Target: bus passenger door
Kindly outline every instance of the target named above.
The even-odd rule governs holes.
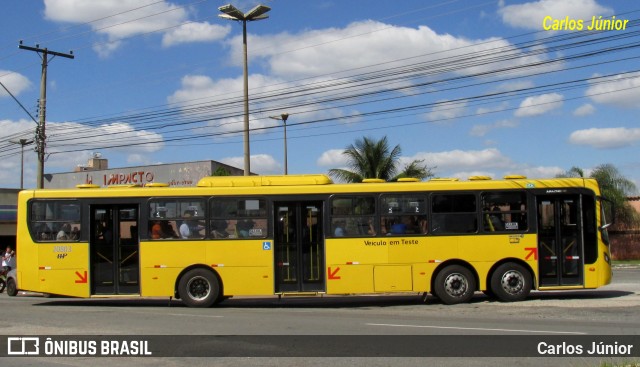
[[[538,242],[539,286],[548,286],[583,285],[583,270],[584,266],[582,236],[582,226],[581,203],[579,195],[567,195],[557,196],[546,195],[538,197]]]
[[[274,236],[276,293],[287,292],[312,292],[325,290],[324,277],[324,244],[322,202],[276,202],[274,206],[275,214],[275,229]]]
[[[140,294],[139,275],[139,249],[138,226],[138,205],[111,205],[109,206],[91,206],[90,258],[91,295],[112,294]]]

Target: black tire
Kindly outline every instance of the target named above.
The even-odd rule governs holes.
[[[6,287],[6,280],[2,278],[0,278],[0,293],[2,293]]]
[[[490,285],[492,292],[499,301],[506,302],[512,302],[521,301],[527,298],[532,288],[532,278],[530,272],[521,265],[514,263],[506,263],[501,265],[492,273]]]
[[[208,270],[204,269],[193,269],[184,274],[180,279],[178,289],[180,297],[183,303],[189,307],[211,307],[219,299],[220,289],[220,285],[215,274]]]
[[[470,270],[465,267],[458,265],[452,265],[444,268],[436,275],[434,286],[434,294],[445,304],[451,305],[452,304],[465,303],[471,300],[476,289],[476,282],[474,277]]]
[[[487,296],[487,297],[491,299],[495,299],[495,294],[490,290],[492,289],[488,289],[482,292]]]
[[[13,297],[17,295],[18,293],[18,291],[16,283],[14,279],[13,278],[9,278],[7,281],[7,295]]]

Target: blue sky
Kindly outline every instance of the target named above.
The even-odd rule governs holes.
[[[392,145],[401,145],[403,163],[422,158],[438,177],[501,176],[520,173],[530,177],[552,177],[576,165],[588,172],[600,164],[611,163],[640,187],[640,125],[637,121],[640,92],[640,56],[638,26],[640,7],[636,2],[583,0],[497,1],[444,0],[430,1],[304,1],[274,0],[261,3],[272,8],[268,19],[248,23],[251,153],[251,171],[261,174],[281,174],[284,168],[282,123],[268,117],[288,112],[288,173],[320,173],[346,165],[341,151],[360,137],[387,138]],[[73,49],[75,59],[56,57],[49,63],[47,89],[47,155],[45,173],[70,172],[96,152],[109,159],[110,168],[203,160],[215,160],[243,168],[242,110],[242,24],[217,17],[222,1],[35,0],[6,2],[0,15],[0,80],[35,118],[40,85],[41,58],[34,52],[18,49],[18,42],[66,53]],[[0,89],[0,188],[20,187],[20,147],[10,141],[34,137],[35,123],[4,90]],[[585,29],[593,18],[629,20],[626,29],[597,32],[582,30],[544,30],[545,23],[582,20]],[[25,149],[25,187],[34,187],[38,158],[30,146]],[[243,0],[231,3],[245,12],[259,3]]]

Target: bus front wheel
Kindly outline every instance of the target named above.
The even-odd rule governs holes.
[[[16,296],[18,293],[16,282],[13,278],[9,278],[8,280],[7,278],[7,295],[11,296],[12,297]]]
[[[211,271],[204,269],[192,269],[183,275],[180,279],[178,288],[180,296],[184,304],[190,307],[210,307],[219,299],[220,287],[217,277]]]
[[[465,267],[458,265],[451,265],[441,270],[436,276],[434,286],[434,293],[444,304],[454,304],[469,302],[473,296],[476,289],[476,284],[475,279],[470,270]]]
[[[499,266],[492,275],[490,285],[492,292],[498,300],[505,302],[511,302],[520,301],[526,299],[532,288],[532,279],[529,271],[519,264],[513,263],[506,263]]]

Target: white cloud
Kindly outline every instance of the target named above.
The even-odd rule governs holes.
[[[207,42],[218,41],[224,38],[230,33],[231,29],[230,25],[221,26],[204,22],[202,23],[190,23],[184,24],[165,33],[162,40],[162,44],[164,47],[168,47],[184,43],[199,42]]]
[[[215,80],[205,75],[187,75],[182,78],[181,87],[166,99],[169,103],[182,106],[185,112],[191,107],[197,107],[205,104],[216,104],[221,107],[212,113],[209,109],[202,109],[203,112],[189,111],[190,118],[199,118],[210,121],[211,133],[221,133],[238,132],[244,130],[244,112],[243,105],[235,102],[242,100],[243,96],[243,76]],[[282,125],[278,121],[268,118],[280,112],[260,112],[263,111],[272,111],[282,108],[282,100],[275,98],[266,98],[262,100],[253,97],[262,95],[279,94],[284,90],[296,88],[297,84],[284,82],[283,80],[259,74],[251,74],[248,81],[252,98],[250,102],[250,128],[257,133],[266,133],[274,130],[266,128]],[[325,109],[310,111],[305,107],[323,96],[323,94],[297,96],[293,94],[287,97],[287,102],[291,107],[299,104],[300,108],[290,107],[285,110],[291,117],[290,121],[304,119],[333,119],[345,124],[359,121],[358,111],[336,108],[325,105]],[[313,80],[306,80],[301,82],[317,85],[328,82],[324,79],[317,82]]]
[[[640,128],[626,128],[621,127],[617,128],[594,128],[575,131],[570,135],[569,140],[572,144],[592,146],[593,147],[603,149],[618,148],[631,145],[640,141]]]
[[[186,110],[194,105],[199,106],[205,101],[222,105],[235,101],[241,100],[243,93],[243,77],[215,80],[207,76],[197,75],[188,75],[182,78],[182,87],[167,99],[169,103],[180,105]],[[215,134],[220,133],[224,137],[226,133],[235,132],[241,133],[244,129],[244,112],[243,105],[232,103],[230,108],[222,108],[213,113],[206,109],[201,112],[190,111],[189,115],[191,119],[199,116],[203,120],[210,120],[208,132]],[[253,94],[265,92],[282,86],[278,85],[281,81],[258,74],[251,74],[248,81]],[[271,119],[267,116],[258,116],[250,113],[250,129],[258,129],[253,133],[263,133],[267,131],[262,128],[278,125],[277,121]],[[253,104],[250,111],[261,110],[260,106]]]
[[[526,89],[533,88],[535,85],[533,81],[529,80],[517,80],[515,81],[511,81],[499,84],[495,89],[496,92],[507,92]]]
[[[594,113],[596,109],[592,105],[587,103],[575,109],[573,113],[574,116],[585,116],[590,115]]]
[[[587,89],[586,93],[593,101],[604,104],[608,104],[628,108],[637,108],[640,97],[640,71],[635,73],[623,74],[607,78],[598,79],[598,84],[593,84]]]
[[[262,175],[269,174],[283,174],[283,166],[274,159],[271,155],[263,154],[256,155],[250,155],[250,165],[252,173],[257,173]],[[244,157],[228,157],[218,160],[221,162],[228,165],[242,169],[244,166]]]
[[[559,167],[551,167],[540,166],[536,167],[523,167],[517,171],[514,171],[506,174],[518,174],[523,175],[529,178],[552,178],[559,174],[563,173],[565,170]]]
[[[14,96],[18,96],[22,92],[30,88],[31,87],[31,83],[28,78],[16,72],[5,70],[0,70],[0,81]],[[0,98],[6,97],[10,97],[8,93],[4,90],[6,89],[0,87]]]
[[[509,120],[501,120],[492,124],[482,125],[474,125],[470,131],[470,135],[474,136],[478,136],[480,137],[486,135],[490,131],[495,129],[508,128],[514,128],[520,125],[517,121]]]
[[[343,153],[345,149],[332,149],[322,153],[320,157],[317,161],[317,165],[323,167],[327,167],[331,168],[342,167],[347,164],[347,157]]]
[[[431,167],[436,166],[438,171],[476,170],[501,169],[507,169],[514,166],[511,159],[505,156],[497,149],[492,148],[481,150],[468,150],[470,151],[456,150],[435,153],[423,152],[415,155],[409,159],[424,159],[424,163]]]
[[[273,74],[290,80],[292,79],[334,74],[366,65],[371,65],[371,60],[376,60],[377,68],[382,69],[397,66],[393,63],[384,63],[411,57],[417,63],[445,57],[452,57],[501,48],[501,52],[519,54],[521,58],[500,64],[483,64],[457,72],[464,74],[492,70],[502,66],[510,66],[544,60],[541,56],[529,56],[519,51],[504,39],[496,38],[477,40],[471,40],[446,34],[439,34],[425,25],[414,28],[396,26],[374,21],[362,21],[352,23],[343,28],[331,28],[308,30],[295,34],[283,33],[275,35],[249,35],[248,44],[261,45],[251,50],[249,58],[266,58]],[[242,65],[242,43],[238,36],[226,41],[231,50],[232,61],[238,65]],[[425,55],[417,60],[415,55]]]
[[[543,19],[547,16],[562,20],[568,17],[576,20],[581,19],[589,22],[594,15],[600,15],[605,16],[613,13],[612,9],[600,5],[594,0],[539,0],[539,1],[503,6],[503,3],[498,10],[498,14],[502,17],[503,22],[513,27],[537,30],[542,30]]]
[[[122,42],[118,40],[106,42],[96,42],[92,45],[92,49],[98,54],[100,58],[106,58],[111,55],[114,51],[118,49],[122,43]]]
[[[520,117],[527,117],[540,115],[559,108],[563,105],[563,96],[557,93],[551,93],[530,97],[525,98],[521,103],[518,110],[515,111],[515,116]]]
[[[48,133],[47,142],[48,151],[52,153],[61,152],[69,149],[69,134],[73,131],[73,141],[78,141],[83,142],[73,148],[81,148],[86,145],[87,150],[91,150],[107,145],[125,145],[125,146],[113,148],[114,150],[129,153],[150,153],[158,151],[164,147],[162,135],[157,133],[145,130],[137,130],[129,124],[124,122],[117,122],[101,125],[97,127],[88,127],[79,123],[69,122],[58,123],[56,122],[47,122],[47,129]]]
[[[438,101],[436,106],[428,113],[424,116],[430,121],[441,121],[446,122],[448,121],[464,115],[466,108],[466,102],[464,101],[449,102],[445,101]]]
[[[73,23],[80,24],[89,23],[93,31],[106,37],[107,43],[94,43],[94,49],[103,57],[118,48],[121,44],[118,40],[123,38],[170,28],[177,26],[186,21],[188,15],[185,8],[165,1],[149,0],[139,0],[135,2],[128,0],[45,0],[45,17],[52,21]]]

